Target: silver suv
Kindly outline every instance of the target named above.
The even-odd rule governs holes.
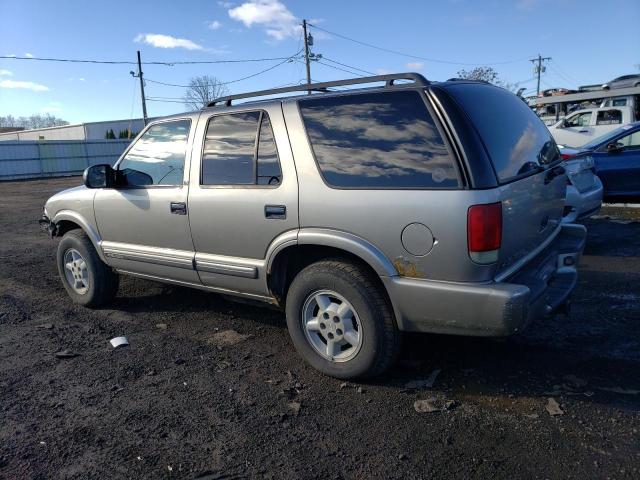
[[[483,336],[507,336],[521,331],[534,317],[549,314],[565,306],[577,279],[576,267],[585,242],[585,227],[562,223],[566,178],[557,147],[545,126],[520,98],[488,83],[456,80],[433,84],[419,74],[409,73],[331,82],[242,94],[218,99],[202,110],[151,122],[114,165],[94,165],[84,172],[84,185],[59,193],[48,200],[41,224],[51,235],[60,237],[57,259],[61,280],[73,301],[91,308],[105,304],[116,295],[119,273],[268,302],[284,309],[292,342],[305,361],[325,374],[346,379],[379,374],[392,364],[400,348],[401,331]],[[235,100],[253,97],[270,99],[236,104]],[[295,91],[306,95],[272,97]]]

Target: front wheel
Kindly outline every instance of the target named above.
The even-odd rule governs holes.
[[[302,270],[294,279],[287,294],[286,305],[287,324],[294,345],[303,358],[313,367],[325,374],[342,379],[351,379],[374,376],[382,373],[392,364],[398,353],[400,345],[400,334],[397,330],[392,311],[382,289],[370,273],[358,264],[339,259],[330,259],[315,263]]]
[[[58,271],[64,287],[71,298],[75,303],[88,307],[95,307],[103,305],[112,300],[117,291],[119,283],[119,277],[110,267],[103,263],[87,235],[80,228],[68,232],[64,235],[58,247],[57,256]]]

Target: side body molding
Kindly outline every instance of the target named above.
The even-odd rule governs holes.
[[[319,228],[302,228],[298,234],[298,245],[321,245],[341,249],[349,252],[359,257],[366,262],[381,276],[386,277],[397,276],[398,272],[387,256],[376,246],[357,236],[350,233],[338,230]]]
[[[102,240],[95,225],[85,219],[83,216],[76,212],[69,210],[59,210],[54,216],[52,222],[57,223],[61,221],[70,221],[80,226],[88,236],[95,248],[100,258],[103,262],[107,263],[106,257],[104,255],[101,245]]]

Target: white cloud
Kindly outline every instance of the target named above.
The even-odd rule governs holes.
[[[217,1],[218,5],[226,9],[232,8],[235,4],[233,2],[225,1]]]
[[[0,69],[0,76],[13,76],[13,72],[10,71],[5,69]]]
[[[254,25],[259,25],[264,27],[267,35],[277,40],[281,40],[298,34],[301,30],[300,21],[288,9],[285,5],[278,0],[256,0],[254,1],[246,2],[237,7],[228,10],[228,14],[232,19],[243,23],[246,27],[250,27]]]
[[[406,65],[406,67],[410,70],[420,70],[424,68],[424,63],[422,62],[408,62]]]
[[[28,58],[33,58],[34,56],[34,55],[28,52],[23,55]]]
[[[216,30],[222,27],[222,23],[216,20],[215,20],[208,23],[208,28],[212,30]]]
[[[17,89],[26,89],[38,92],[39,91],[49,91],[49,88],[43,85],[34,82],[26,81],[2,80],[0,83],[0,88]]]
[[[80,77],[79,79],[78,77],[78,80],[84,82],[86,81],[84,77]]]
[[[384,75],[393,73],[392,70],[391,70],[384,68],[378,68],[376,69],[375,70],[376,74],[380,75]]]
[[[133,40],[138,43],[144,43],[157,48],[183,48],[189,50],[203,50],[204,48],[200,45],[190,40],[186,39],[178,38],[162,34],[140,34]]]

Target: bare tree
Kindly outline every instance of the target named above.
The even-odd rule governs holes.
[[[230,92],[226,85],[222,84],[216,77],[204,75],[191,78],[188,88],[183,98],[184,103],[187,108],[191,110],[197,110],[205,107],[208,103],[216,98],[227,95]]]
[[[514,83],[506,82],[500,79],[498,72],[491,67],[477,67],[471,70],[461,70],[457,72],[458,77],[464,79],[485,81],[515,93],[519,86],[519,83]]]
[[[471,70],[461,70],[457,72],[458,77],[464,79],[485,81],[489,83],[497,84],[501,83],[498,77],[498,73],[491,67],[477,67]]]
[[[0,127],[19,127],[27,129],[44,128],[48,127],[68,125],[70,123],[49,113],[43,114],[35,114],[28,117],[15,117],[11,115],[4,116],[0,116]]]

